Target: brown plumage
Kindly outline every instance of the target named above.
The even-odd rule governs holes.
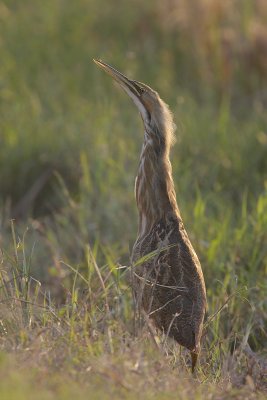
[[[194,370],[200,348],[200,342],[206,306],[206,296],[205,285],[200,263],[185,230],[177,203],[169,157],[170,148],[174,141],[174,126],[171,112],[168,107],[161,99],[157,93],[145,84],[131,80],[107,64],[100,61],[94,62],[114,78],[132,99],[141,113],[144,125],[144,139],[135,187],[135,194],[139,215],[139,223],[138,236],[132,251],[133,277],[133,285],[137,302],[153,320],[156,326],[179,343],[190,350],[192,359],[192,370]]]

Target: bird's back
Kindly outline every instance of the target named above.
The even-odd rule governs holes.
[[[134,246],[132,255],[133,269],[133,284],[137,301],[154,321],[157,327],[180,344],[198,353],[206,305],[206,294],[204,281],[200,263],[183,226],[182,220],[174,212],[170,212],[152,226],[151,231],[144,236],[138,238]]]

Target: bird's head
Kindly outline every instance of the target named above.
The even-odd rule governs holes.
[[[111,66],[104,62],[99,60],[93,60],[96,64],[110,75],[124,90],[131,98],[141,114],[146,132],[156,131],[163,136],[168,144],[172,144],[174,137],[173,133],[175,126],[173,123],[172,115],[168,107],[161,99],[157,92],[145,84],[128,78]]]

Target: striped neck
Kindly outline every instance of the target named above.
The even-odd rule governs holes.
[[[172,170],[169,155],[169,145],[167,147],[163,136],[158,133],[156,127],[154,129],[144,134],[144,142],[142,148],[137,176],[135,186],[135,194],[139,215],[139,237],[148,233],[156,222],[163,218],[168,212],[173,212],[179,215],[179,210],[176,201],[176,197],[172,175]]]

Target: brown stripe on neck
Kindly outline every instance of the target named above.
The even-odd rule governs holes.
[[[178,212],[178,207],[176,202],[176,198],[172,174],[171,164],[169,158],[169,148],[167,148],[164,138],[165,137],[154,131],[149,133],[145,132],[144,138],[144,142],[141,153],[138,172],[136,180],[136,186],[135,190],[137,206],[139,211],[139,232],[142,233],[149,231],[154,224],[170,211]]]

